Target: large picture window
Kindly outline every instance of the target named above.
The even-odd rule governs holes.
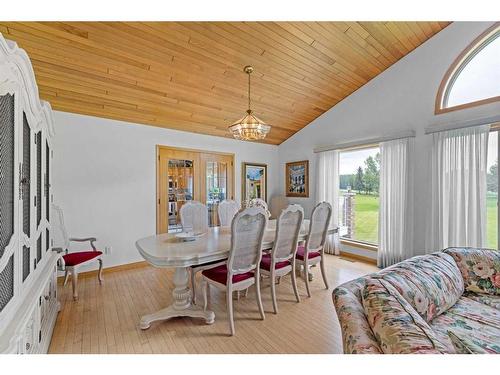
[[[339,156],[339,215],[340,235],[342,239],[375,245],[378,244],[379,187],[380,157],[379,146],[361,149],[340,151]]]

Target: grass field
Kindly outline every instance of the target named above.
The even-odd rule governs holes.
[[[378,221],[379,197],[375,195],[371,195],[357,194],[355,198],[355,217],[354,240],[378,244]]]
[[[487,247],[497,249],[497,243],[498,245],[497,238],[498,233],[497,226],[497,194],[488,193],[487,200]]]
[[[355,198],[355,226],[354,239],[360,241],[378,244],[378,222],[379,196],[371,195],[358,194]],[[497,249],[497,195],[492,193],[488,193],[487,202],[487,247]]]

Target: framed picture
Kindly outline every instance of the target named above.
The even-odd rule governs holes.
[[[256,198],[260,198],[267,202],[267,164],[260,164],[244,162],[242,165],[242,201],[247,201]]]
[[[286,197],[309,197],[309,175],[308,166],[309,162],[308,159],[303,161],[292,162],[286,163],[286,169],[285,173],[286,179]]]

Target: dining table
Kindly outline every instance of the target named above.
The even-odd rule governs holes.
[[[136,247],[143,258],[154,267],[165,268],[174,268],[173,282],[174,288],[172,292],[173,300],[172,304],[158,311],[142,316],[140,322],[140,328],[144,330],[149,328],[151,323],[162,320],[166,320],[176,317],[187,317],[204,319],[207,324],[212,324],[216,318],[214,312],[192,303],[192,293],[194,293],[189,284],[189,270],[190,266],[196,266],[216,261],[222,261],[228,258],[231,244],[231,226],[209,227],[208,231],[196,237],[195,240],[185,241],[180,238],[174,233],[159,234],[143,238],[136,241]],[[263,251],[272,249],[276,230],[276,219],[268,221],[265,231],[262,248]],[[303,223],[298,238],[299,242],[306,241],[309,229],[309,220],[305,219]],[[338,227],[329,227],[328,234],[338,233]]]

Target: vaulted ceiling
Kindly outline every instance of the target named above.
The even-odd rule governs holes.
[[[230,138],[226,127],[243,116],[247,106],[247,79],[242,67],[251,64],[255,69],[252,78],[252,106],[257,116],[273,126],[265,142],[279,144],[410,52],[449,24],[445,22],[0,22],[0,32],[26,50],[32,61],[41,97],[51,103],[53,109]]]

